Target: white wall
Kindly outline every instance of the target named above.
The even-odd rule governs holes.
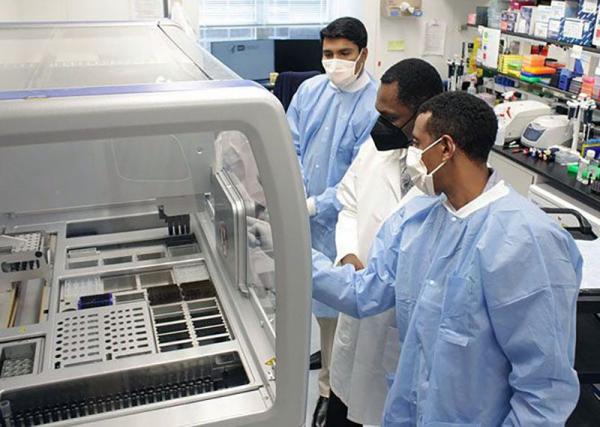
[[[369,60],[367,66],[368,70],[378,78],[391,66],[402,59],[413,57],[421,57],[435,65],[444,79],[447,75],[447,59],[455,54],[460,54],[462,41],[472,41],[475,33],[469,30],[461,32],[459,27],[466,23],[468,12],[475,12],[475,7],[488,4],[488,0],[423,0],[423,16],[418,18],[410,17],[386,18],[381,16],[380,0],[363,0],[362,8],[358,16],[365,24],[369,32]],[[426,22],[436,19],[447,24],[445,51],[445,56],[423,56],[425,29]],[[405,40],[405,51],[389,52],[387,48],[389,40]]]

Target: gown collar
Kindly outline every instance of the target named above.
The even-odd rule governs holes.
[[[497,172],[493,171],[490,177],[483,193],[479,196],[458,210],[454,209],[447,199],[444,200],[443,205],[452,215],[462,219],[466,218],[477,211],[489,205],[499,199],[509,194],[509,189],[503,180],[501,180]]]

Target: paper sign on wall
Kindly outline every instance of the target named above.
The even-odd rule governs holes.
[[[501,33],[499,29],[484,28],[482,35],[482,62],[484,66],[490,68],[497,69],[500,45]]]
[[[393,52],[394,51],[404,51],[405,49],[405,40],[389,40],[387,44],[387,51]]]
[[[443,22],[434,21],[426,22],[424,55],[431,56],[444,56],[446,32],[447,25]]]

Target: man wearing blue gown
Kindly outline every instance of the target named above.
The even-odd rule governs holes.
[[[323,64],[326,74],[309,79],[300,86],[288,109],[287,116],[305,185],[310,222],[312,245],[331,260],[335,260],[335,227],[341,206],[336,197],[337,187],[362,145],[367,139],[378,116],[375,106],[377,84],[364,69],[367,56],[367,30],[358,19],[345,17],[335,20],[320,32],[323,50]],[[313,300],[313,311],[320,325],[322,366],[319,378],[319,398],[312,426],[320,426],[324,424],[330,388],[329,383],[329,366],[338,312],[325,305]]]
[[[579,391],[577,376],[574,367],[576,303],[581,277],[582,259],[571,236],[540,210],[509,187],[487,168],[487,158],[495,139],[497,126],[493,111],[481,100],[464,92],[440,94],[420,107],[406,161],[412,182],[429,196],[414,199],[390,217],[382,226],[372,246],[367,268],[357,273],[351,265],[334,268],[328,258],[313,250],[313,297],[354,317],[375,315],[395,305],[402,343],[402,352],[385,406],[382,426],[474,427],[511,426],[544,427],[563,426],[577,403]]]

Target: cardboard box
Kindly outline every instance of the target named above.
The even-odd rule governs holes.
[[[576,17],[583,20],[591,21],[595,24],[596,19],[598,11],[598,0],[580,0],[580,7]]]
[[[595,23],[590,22],[590,21],[577,18],[564,18],[562,24],[561,29],[561,33],[559,40],[566,43],[581,45],[591,45],[595,26]]]
[[[508,11],[503,11],[501,15],[501,20],[516,23],[517,19],[519,13],[516,11],[506,10]]]
[[[594,33],[592,43],[594,45],[597,47],[600,47],[600,13],[598,13],[597,16],[595,24]]]
[[[530,35],[534,35],[536,31],[536,28],[539,23],[547,24],[549,20],[552,16],[552,10],[551,6],[538,6],[532,9],[532,13],[529,32]]]
[[[381,0],[381,8],[382,16],[386,17],[390,17],[413,16],[413,14],[408,11],[403,12],[402,9],[403,3],[407,3],[409,6],[414,8],[415,12],[415,16],[420,16],[422,9],[422,0]]]
[[[564,1],[552,0],[551,4],[552,14],[552,18],[556,19],[577,17],[577,14],[579,10],[579,2],[576,0],[570,0]]]
[[[579,0],[579,9],[578,16],[579,18],[583,18],[586,14],[589,15],[596,15],[598,7],[598,0]]]
[[[587,22],[585,32],[582,40],[580,44],[587,45],[591,45],[593,41],[595,28],[598,14],[598,0],[580,0],[579,5],[580,6],[577,17],[583,21]]]
[[[562,25],[564,18],[551,18],[548,23],[548,27],[547,38],[549,39],[558,40],[560,37],[561,33]]]
[[[539,22],[535,24],[534,37],[544,38],[544,39],[548,37],[548,33],[549,23],[547,22]]]
[[[519,10],[524,6],[535,6],[536,4],[536,0],[510,0],[510,6],[511,10]]]
[[[529,34],[530,27],[532,15],[534,7],[530,6],[524,6],[520,8],[515,28],[515,32],[525,34]]]
[[[501,15],[500,29],[503,31],[514,32],[517,20],[518,12],[514,11],[504,11]]]

